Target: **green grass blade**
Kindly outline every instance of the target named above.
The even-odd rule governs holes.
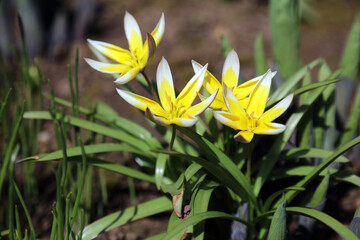
[[[181,132],[188,136],[191,139],[196,142],[205,153],[212,162],[219,164],[228,172],[232,175],[232,176],[240,185],[245,190],[248,195],[248,197],[256,206],[257,204],[256,198],[254,194],[251,186],[248,180],[243,173],[239,170],[234,162],[213,144],[205,138],[186,128],[178,128]]]
[[[333,152],[331,151],[315,148],[293,148],[291,149],[282,151],[280,157],[280,158],[284,160],[300,158],[326,158],[330,157]],[[343,156],[339,156],[336,160],[336,162],[347,163],[350,161],[347,158]]]
[[[8,145],[6,146],[4,159],[2,165],[1,164],[0,177],[0,196],[2,196],[2,190],[5,179],[5,176],[8,171],[8,168],[14,148],[16,142],[16,138],[20,127],[22,122],[25,109],[25,102],[24,100],[20,113],[17,118],[16,123],[12,131],[10,139]]]
[[[150,148],[145,142],[122,131],[114,129],[95,123],[85,120],[74,117],[68,116],[62,116],[58,113],[55,117],[65,123],[95,132],[124,142],[138,149],[143,151],[148,157],[153,157],[154,155],[150,150]],[[24,114],[24,118],[35,119],[45,119],[50,120],[52,119],[50,113],[41,111],[35,111],[31,112],[27,112]]]
[[[335,83],[339,81],[341,81],[341,79],[330,79],[332,80],[328,80],[311,84],[298,89],[294,92],[294,96],[299,96],[297,95],[303,94],[307,92],[315,89],[321,87],[329,85]]]
[[[293,73],[298,70],[301,65],[299,46],[300,19],[299,16],[298,2],[291,0],[271,0],[270,3],[269,13],[270,17],[270,26],[272,42],[272,49],[274,54],[275,60],[279,67],[281,74],[284,79],[288,79]]]
[[[155,178],[157,189],[160,189],[161,185],[162,184],[165,171],[167,161],[169,156],[165,154],[158,154],[157,161],[156,159],[155,172]]]
[[[360,143],[360,136],[351,141],[342,146],[335,152],[329,157],[327,159],[317,166],[310,172],[300,181],[294,186],[303,187],[304,187],[308,184],[325,169],[341,155],[348,150],[354,146]],[[287,200],[290,202],[298,193],[299,192],[288,192],[286,195]]]
[[[146,240],[163,240],[165,235],[166,235],[165,231],[164,233],[161,233],[150,237],[145,239]]]
[[[268,67],[265,53],[263,43],[263,36],[262,32],[259,32],[257,35],[255,40],[254,51],[255,70],[256,76],[259,76],[263,74],[267,71]]]
[[[7,93],[4,99],[5,100],[2,100],[0,111],[0,123],[1,125],[2,121],[6,107],[7,104],[11,93],[12,89],[10,88]]]
[[[121,165],[103,160],[91,157],[87,157],[87,163],[89,166],[93,166],[101,168],[117,173],[121,174],[141,180],[153,183],[155,183],[155,179],[154,177],[137,170],[132,168]],[[80,163],[83,162],[81,158],[74,156],[76,157],[68,157],[68,161],[72,161]],[[50,161],[55,159],[49,159],[46,161]],[[30,161],[36,162],[36,160],[32,160]]]
[[[296,138],[297,136],[297,140],[299,147],[303,147],[306,148],[311,146],[312,130],[313,121],[312,117],[313,113],[313,109],[311,108],[310,108],[299,123]],[[312,82],[311,73],[309,68],[306,74],[303,79],[301,87],[302,86],[303,87],[311,84]],[[303,105],[306,101],[309,96],[309,92],[305,93],[303,93],[299,98],[299,106]]]
[[[309,207],[314,208],[318,205],[325,200],[327,191],[329,186],[330,177],[330,173],[328,170],[325,176],[320,183],[316,189],[313,195],[309,204]]]
[[[278,170],[274,170],[270,176],[269,177],[270,181],[279,180],[285,178],[292,177],[296,176],[303,177],[307,175],[315,169],[315,166],[300,166],[296,167],[290,168],[285,168]],[[319,176],[325,176],[326,172],[330,170],[331,177],[334,178],[338,181],[342,181],[350,183],[355,185],[356,186],[360,187],[360,177],[353,173],[349,171],[344,170],[340,171],[336,169],[330,168],[328,168],[319,173]]]
[[[253,193],[246,190],[245,190],[244,186],[243,186],[236,181],[228,171],[221,167],[217,164],[203,159],[199,157],[192,156],[180,153],[173,151],[159,150],[159,152],[166,153],[175,157],[187,160],[196,163],[200,165],[216,178],[223,184],[228,187],[246,201],[251,201],[255,203],[256,201],[257,200],[253,198]]]
[[[255,195],[258,195],[260,191],[262,186],[275,165],[282,150],[290,138],[293,132],[296,128],[299,122],[302,118],[306,112],[314,102],[320,95],[322,92],[324,87],[314,90],[307,100],[304,105],[300,106],[294,114],[289,118],[287,122],[287,126],[284,132],[278,136],[270,151],[267,155],[268,157],[262,163],[256,179],[254,185],[254,189]]]
[[[36,239],[36,234],[34,226],[33,226],[30,214],[27,208],[24,200],[19,189],[16,184],[14,180],[13,182],[13,185],[18,198],[22,206],[25,213],[26,218],[28,222],[30,229],[30,233],[31,239]]]
[[[141,155],[141,151],[132,147],[125,143],[115,144],[117,143],[102,143],[100,144],[96,144],[88,145],[84,146],[85,153],[88,155],[89,154],[103,153],[110,152],[114,152],[118,151],[125,152],[130,152]],[[23,159],[21,162],[27,161],[38,162],[53,160],[59,159],[63,158],[63,150],[59,150],[48,154],[43,154]],[[67,148],[66,151],[66,155],[69,157],[79,156],[82,155],[81,147],[79,146],[77,147]]]
[[[266,200],[263,206],[263,211],[268,211],[270,209],[271,203],[273,203],[274,200],[282,194],[288,191],[303,191],[306,189],[304,188],[293,186],[292,186],[280,190],[270,195]]]
[[[250,226],[248,222],[240,218],[233,216],[233,215],[222,212],[214,211],[210,211],[206,212],[200,213],[190,217],[183,221],[174,228],[169,231],[163,239],[174,239],[172,238],[178,234],[178,233],[183,231],[183,229],[196,224],[207,219],[218,218],[223,218],[238,221],[248,226]]]
[[[341,136],[340,139],[340,145],[341,145],[353,138],[358,128],[360,117],[360,85],[359,85],[357,90],[355,99],[353,107],[345,127],[345,131],[343,131]]]
[[[150,216],[156,214],[171,210],[172,208],[172,202],[166,197],[162,197],[128,208],[122,211],[119,211],[104,217],[90,224],[85,227],[81,236],[83,240],[87,240],[92,239],[99,235],[99,234],[110,230],[114,228],[130,222]]]
[[[274,93],[271,98],[268,102],[268,106],[272,105],[283,98],[287,96],[295,87],[306,74],[308,70],[313,68],[319,64],[324,60],[320,59],[316,59],[310,63],[306,66],[305,66],[300,69],[290,77],[282,87],[276,91]]]
[[[353,80],[355,80],[358,71],[358,67],[360,62],[360,53],[359,55],[360,49],[360,11],[359,11],[354,22],[346,43],[343,53],[340,65],[343,69],[342,75],[343,75]]]
[[[285,240],[286,238],[286,212],[285,208],[286,200],[284,200],[283,203],[278,206],[273,216],[269,230],[268,239],[269,240]]]
[[[230,43],[228,39],[225,35],[221,35],[221,43],[222,53],[224,57],[225,58],[226,58],[228,54],[233,48]]]
[[[207,212],[208,211],[208,207],[210,200],[210,198],[215,188],[216,187],[209,187],[206,185],[210,184],[211,186],[211,181],[207,180],[205,180],[202,184],[202,188],[201,185],[199,190],[196,194],[193,205],[193,209],[192,214],[196,215],[203,212]],[[204,230],[205,225],[204,222],[200,222],[194,226],[194,230],[193,234],[195,240],[203,240],[204,238]]]
[[[73,227],[74,222],[78,209],[80,203],[81,197],[83,190],[86,176],[87,164],[87,159],[85,149],[82,142],[79,134],[77,134],[77,144],[80,146],[82,159],[82,170],[80,178],[80,182],[77,187],[77,193],[74,204],[70,219],[70,225],[69,223],[70,229]]]
[[[286,210],[289,213],[294,213],[312,218],[317,220],[323,223],[338,233],[343,239],[350,240],[354,240],[359,239],[350,229],[332,217],[326,214],[314,209],[301,207],[287,207]]]

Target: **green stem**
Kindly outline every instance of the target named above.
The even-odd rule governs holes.
[[[174,125],[172,125],[172,137],[169,145],[169,149],[167,150],[172,150],[176,135],[176,129]]]
[[[248,179],[250,184],[251,184],[251,166],[252,150],[252,142],[249,143],[248,153],[247,166],[247,170],[246,175]]]
[[[145,79],[150,89],[153,96],[156,100],[160,100],[159,99],[157,95],[154,88],[153,89],[153,85],[152,85],[150,80],[146,74],[145,71],[141,71],[141,72]]]

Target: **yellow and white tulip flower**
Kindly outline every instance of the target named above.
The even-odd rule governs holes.
[[[282,100],[269,110],[265,111],[265,107],[268,100],[271,82],[273,75],[269,69],[258,82],[250,94],[248,104],[245,109],[241,104],[229,87],[224,84],[223,87],[223,93],[224,101],[228,111],[214,111],[214,116],[219,122],[236,130],[241,130],[234,137],[236,140],[247,143],[251,142],[254,134],[273,135],[278,134],[284,131],[286,127],[285,125],[271,122],[279,117],[290,105],[293,98],[293,94],[291,94]]]
[[[151,120],[161,125],[169,125],[173,124],[184,127],[192,127],[197,121],[196,116],[202,113],[214,100],[218,92],[217,90],[209,97],[203,101],[193,106],[191,106],[196,97],[198,92],[202,86],[207,66],[202,67],[191,79],[177,97],[175,97],[175,93],[171,71],[168,63],[163,57],[158,66],[156,76],[157,86],[160,103],[139,95],[119,89],[116,90],[122,98],[130,104],[146,113],[147,117]]]
[[[151,34],[147,34],[147,40],[143,43],[141,32],[136,20],[130,13],[126,12],[124,19],[124,25],[126,37],[129,45],[129,50],[124,49],[112,44],[88,39],[89,44],[105,56],[116,62],[117,63],[106,63],[86,58],[85,59],[91,67],[101,72],[108,73],[119,73],[120,75],[115,81],[116,84],[124,84],[136,77],[136,75],[144,69],[152,56],[157,46],[160,42],[163,36],[165,27],[165,21],[164,14],[162,14],[160,20]]]
[[[214,101],[210,107],[217,110],[228,111],[224,101],[222,90],[224,84],[230,89],[238,100],[240,104],[243,108],[246,108],[249,99],[248,97],[252,90],[256,84],[264,75],[249,80],[242,84],[238,86],[239,73],[240,69],[240,65],[239,58],[235,50],[231,50],[228,54],[225,60],[222,73],[222,85],[208,70],[206,74],[203,86],[210,94],[214,93],[219,88],[219,93]],[[192,65],[195,72],[199,71],[203,66],[198,63],[192,60]],[[275,73],[274,71],[273,75],[274,77]],[[203,98],[202,96],[199,97]]]

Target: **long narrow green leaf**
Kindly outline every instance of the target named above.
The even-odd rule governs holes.
[[[162,197],[128,208],[122,211],[119,211],[104,217],[90,224],[85,227],[81,236],[82,240],[87,240],[92,239],[102,233],[110,230],[114,228],[133,221],[153,215],[171,210],[172,208],[172,202],[166,197]]]
[[[340,66],[344,68],[342,74],[347,77],[353,80],[355,80],[356,75],[358,71],[358,67],[360,62],[360,53],[359,55],[360,49],[360,11],[359,11],[356,17],[349,35],[344,50],[341,61]]]
[[[320,164],[317,166],[300,181],[294,186],[304,187],[308,184],[326,168],[333,162],[341,155],[348,150],[354,146],[360,143],[360,136],[342,146],[328,158]],[[290,202],[298,193],[299,192],[288,192],[286,195],[287,200]]]
[[[31,239],[36,239],[36,233],[34,227],[32,223],[31,217],[24,200],[19,189],[16,184],[14,180],[13,183],[13,185],[16,192],[18,198],[23,208],[30,228],[30,233]]]
[[[155,170],[155,179],[157,188],[160,189],[163,179],[165,171],[166,165],[167,159],[168,161],[168,156],[165,154],[159,154],[156,161]]]
[[[293,148],[291,149],[282,151],[280,157],[280,158],[285,160],[299,158],[328,158],[334,152],[321,149],[313,148]],[[347,163],[350,161],[347,158],[343,156],[339,156],[336,160],[336,162]]]
[[[289,78],[283,86],[276,91],[274,93],[271,97],[271,98],[268,102],[268,106],[272,105],[283,98],[289,94],[306,74],[308,71],[308,69],[312,69],[323,61],[322,59],[316,59],[310,63],[306,66],[305,66],[300,69]]]
[[[232,175],[232,176],[238,183],[247,193],[249,198],[256,206],[257,204],[256,198],[254,194],[251,186],[248,180],[243,173],[239,170],[234,162],[214,145],[204,137],[200,136],[189,129],[185,128],[178,128],[181,132],[185,134],[191,139],[196,142],[200,146],[202,150],[204,150],[209,159],[216,163],[220,163],[223,168]]]
[[[99,101],[96,105],[94,110],[92,110],[78,106],[79,112],[92,116],[96,119],[111,125],[113,125],[130,134],[141,139],[143,139],[148,143],[154,148],[160,147],[161,145],[153,135],[147,130],[138,124],[134,123],[134,122],[119,116],[115,111],[105,104]],[[65,100],[60,98],[55,97],[54,100],[57,103],[67,107],[71,108],[71,102]],[[47,97],[51,97],[45,94],[43,94]]]
[[[87,155],[91,154],[102,153],[111,152],[122,151],[135,153],[141,155],[142,155],[142,151],[139,150],[125,143],[115,144],[117,143],[100,143],[102,144],[98,144],[88,145],[84,146],[85,152]],[[38,162],[53,160],[59,159],[63,158],[63,150],[59,150],[54,152],[37,156],[30,157],[23,160],[21,162],[27,161]],[[66,151],[67,156],[70,157],[78,156],[82,155],[81,148],[80,146],[77,147],[67,148]]]
[[[292,186],[280,190],[270,195],[266,200],[263,206],[263,211],[268,211],[270,209],[271,203],[273,203],[274,200],[282,194],[288,191],[304,191],[305,189],[306,188],[294,187],[296,186]]]
[[[339,81],[341,81],[341,79],[330,79],[332,80],[328,80],[311,84],[298,89],[294,92],[295,97],[296,96],[304,93],[315,89],[321,87],[335,83]]]
[[[230,43],[226,36],[225,35],[221,35],[221,43],[222,53],[224,57],[225,58],[226,58],[228,54],[231,50],[233,48]]]
[[[356,94],[356,96],[353,107],[345,127],[345,131],[342,134],[340,140],[340,144],[343,144],[351,139],[355,135],[358,128],[360,117],[360,86],[359,84]]]
[[[223,218],[238,221],[244,224],[249,226],[248,222],[242,219],[226,213],[215,211],[207,211],[209,212],[200,213],[190,217],[183,221],[170,231],[169,231],[163,239],[165,239],[170,240],[180,232],[182,232],[185,228],[198,223],[207,219],[218,218]]]
[[[312,117],[313,113],[313,109],[311,108],[310,108],[299,123],[297,129],[297,134],[296,136],[299,147],[302,147],[307,148],[311,146],[312,130],[313,121]],[[308,71],[303,79],[302,83],[302,87],[309,85],[313,82],[312,81],[310,69],[308,69]],[[302,106],[306,101],[309,96],[310,92],[306,92],[308,93],[303,93],[299,98],[299,106]]]
[[[330,176],[330,175],[329,171],[327,171],[325,176],[320,183],[316,189],[313,195],[309,204],[309,207],[314,208],[325,200],[327,191],[329,186]]]
[[[4,115],[5,109],[9,99],[11,91],[13,90],[10,88],[7,93],[5,97],[2,101],[0,111],[0,123],[1,125],[2,121]]]
[[[286,238],[286,212],[285,208],[286,200],[284,200],[283,203],[278,206],[273,216],[269,230],[269,233],[268,240],[285,240]]]
[[[160,150],[159,151],[159,152],[164,153],[170,154],[170,155],[190,161],[190,162],[194,162],[200,165],[204,168],[222,183],[226,186],[228,187],[246,201],[254,201],[255,204],[257,204],[255,199],[252,199],[253,194],[252,192],[248,193],[241,184],[237,183],[237,182],[225,169],[218,166],[218,164],[213,163],[209,161],[207,161],[199,157],[192,156],[172,151]]]
[[[269,177],[270,180],[278,180],[284,178],[298,176],[306,176],[315,169],[316,166],[297,166],[299,167],[286,168],[275,170],[272,173]],[[355,185],[356,186],[360,187],[360,177],[353,173],[349,171],[345,171],[345,170],[340,171],[336,169],[330,168],[328,168],[319,173],[319,176],[325,176],[327,170],[328,171],[330,172],[332,178],[334,178],[339,181],[344,181]]]
[[[288,207],[287,206],[286,211],[290,213],[297,213],[297,214],[313,218],[323,223],[335,231],[343,238],[347,240],[354,240],[359,239],[349,228],[341,223],[337,220],[330,216],[317,210],[309,208],[299,207]]]
[[[149,146],[143,141],[124,132],[97,124],[92,122],[74,117],[68,116],[62,116],[57,113],[56,118],[66,123],[101,134],[124,142],[141,150],[150,157],[155,156],[150,150]],[[31,112],[27,112],[24,114],[24,118],[35,119],[45,119],[50,120],[52,119],[50,113],[41,111],[35,111]]]
[[[25,101],[24,101],[19,115],[16,121],[15,127],[13,128],[11,136],[8,144],[6,147],[5,154],[3,162],[1,166],[0,175],[0,196],[2,196],[2,191],[6,173],[8,172],[8,168],[11,158],[15,144],[17,135],[22,122],[25,109]]]
[[[321,94],[324,87],[322,87],[313,91],[313,92],[309,97],[305,103],[305,104],[298,108],[296,112],[288,119],[287,124],[286,130],[281,134],[277,138],[270,151],[267,155],[268,156],[264,162],[261,165],[259,172],[255,181],[254,188],[255,195],[258,195],[260,191],[262,186],[275,165],[278,159],[279,155],[281,151],[285,146],[287,142],[290,138],[297,125],[307,111],[313,103]]]
[[[279,67],[281,74],[284,79],[288,79],[294,72],[298,70],[301,65],[299,46],[300,18],[299,16],[298,1],[288,0],[270,0],[270,26],[272,42],[272,49],[274,54],[275,60]]]
[[[202,185],[205,187],[200,187],[199,191],[196,194],[194,201],[193,208],[193,212],[192,210],[193,215],[196,215],[203,212],[207,212],[210,199],[210,198],[215,188],[213,187],[208,187],[206,186],[209,181],[205,179],[205,183],[204,181]],[[200,240],[204,239],[204,226],[205,226],[204,222],[200,222],[194,226],[194,231],[193,235],[195,240]]]
[[[266,57],[263,44],[263,36],[262,32],[259,32],[256,37],[255,41],[254,50],[254,54],[255,68],[256,76],[259,76],[263,74],[267,71],[268,67],[267,64]]]

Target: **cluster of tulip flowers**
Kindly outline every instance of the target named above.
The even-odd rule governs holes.
[[[107,63],[89,59],[85,59],[91,67],[101,72],[120,75],[115,81],[118,94],[130,104],[143,111],[150,120],[161,125],[177,125],[183,127],[192,127],[197,121],[197,116],[208,108],[212,108],[214,117],[223,124],[238,131],[234,139],[241,142],[250,143],[255,134],[274,135],[285,131],[285,125],[272,122],[288,108],[292,101],[293,94],[287,96],[270,109],[265,111],[269,95],[272,79],[276,73],[269,70],[264,74],[238,85],[240,66],[238,55],[234,50],[230,51],[225,60],[222,73],[222,84],[207,70],[207,64],[203,66],[192,60],[192,66],[195,74],[176,98],[173,81],[169,65],[164,56],[158,66],[156,74],[157,95],[144,71],[162,38],[165,30],[165,19],[163,13],[155,28],[143,43],[141,32],[137,22],[131,14],[126,11],[124,19],[125,34],[129,44],[129,50],[105,42],[88,40],[89,44],[102,54],[116,63]],[[147,80],[155,101],[131,92],[120,89],[122,85],[135,78],[139,74],[143,74]],[[199,93],[202,87],[209,93],[207,98]],[[192,105],[197,96],[202,100],[198,104]]]

